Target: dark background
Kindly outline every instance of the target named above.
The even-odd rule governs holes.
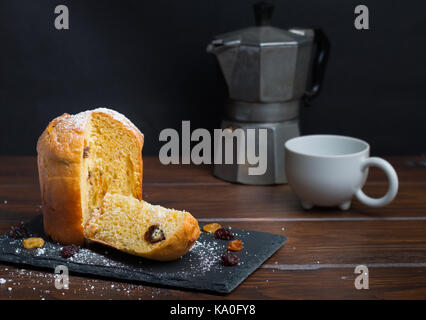
[[[191,127],[218,128],[222,112],[222,102],[226,93],[218,75],[214,56],[206,53],[206,47],[214,35],[253,25],[252,1],[243,0],[129,1],[100,1],[0,0],[0,154],[34,155],[37,138],[51,119],[65,112],[74,113],[97,106],[109,106],[127,115],[145,134],[144,154],[156,154],[163,143],[158,142],[159,131],[168,127],[180,130],[181,120],[191,120]],[[331,133],[355,136],[369,141],[375,155],[398,154],[426,154],[426,105],[424,98],[426,91],[426,3],[421,1],[371,1],[299,0],[295,1],[274,1],[276,7],[272,25],[283,28],[321,26],[331,40],[332,48],[323,91],[310,108],[305,108],[301,115],[301,126],[303,133]],[[354,7],[359,4],[368,5],[370,12],[370,30],[359,31],[354,28]],[[67,5],[70,12],[70,30],[55,30],[54,25],[54,7],[61,4]]]

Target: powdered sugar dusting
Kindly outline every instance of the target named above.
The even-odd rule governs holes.
[[[126,117],[122,114],[114,110],[102,107],[89,111],[93,113],[97,112],[106,114],[110,116],[114,119],[120,122],[125,126],[130,129],[142,135],[143,135],[135,125]]]
[[[81,132],[84,128],[88,120],[90,115],[90,111],[85,111],[74,115],[70,115],[66,114],[59,117],[53,120],[55,121],[59,120],[57,127],[62,129],[65,130],[72,130]]]
[[[184,279],[189,279],[199,277],[214,270],[222,272],[223,267],[220,262],[220,257],[226,250],[226,242],[207,237],[200,238],[193,246],[188,253],[177,261],[171,263],[180,264],[179,260],[185,259],[187,267],[183,269],[179,268],[171,272],[167,264],[149,261],[133,256],[124,254],[121,259],[117,257],[117,252],[113,250],[100,250],[101,246],[95,248],[80,248],[79,252],[72,257],[67,259],[61,258],[60,254],[62,246],[47,240],[44,247],[33,250],[29,250],[23,249],[20,239],[14,239],[3,236],[1,238],[7,239],[8,245],[14,248],[13,250],[16,255],[30,255],[45,259],[62,261],[76,264],[97,266],[110,268],[127,270],[133,272],[140,272],[162,278],[176,277]],[[160,271],[164,268],[164,272]]]
[[[35,254],[36,256],[40,256],[46,253],[46,248],[37,248]]]
[[[21,241],[18,239],[7,238],[10,245],[15,246],[14,254],[27,254],[43,258],[54,259],[58,259],[78,264],[127,269],[140,272],[155,272],[159,266],[155,263],[151,266],[149,261],[130,255],[124,255],[124,259],[117,259],[116,254],[113,250],[104,250],[100,251],[98,246],[96,250],[89,248],[80,248],[79,252],[69,259],[63,259],[59,256],[63,246],[47,241],[44,247],[33,250],[29,250],[23,249]],[[226,249],[226,242],[208,238],[200,238],[193,246],[187,254],[181,258],[189,261],[189,267],[182,271],[171,273],[177,276],[185,278],[197,277],[202,275],[215,269],[224,269],[220,264],[220,257]],[[171,275],[169,270],[166,272],[160,273],[160,277],[167,277]],[[165,265],[160,263],[161,266]]]
[[[218,267],[222,268],[220,265],[220,258],[223,253],[225,249],[225,245],[221,243],[203,240],[201,240],[196,242],[190,251],[189,256],[190,265],[191,265],[189,272],[193,274],[204,274],[208,272],[213,268]]]
[[[108,258],[108,252],[106,251],[102,254],[86,248],[81,248],[78,253],[69,259],[69,261],[80,264],[93,265],[98,265],[108,267],[115,267],[124,268],[128,266],[124,263]]]
[[[187,254],[179,259],[188,259],[190,267],[184,271],[180,271],[173,273],[169,271],[158,274],[162,277],[168,277],[172,274],[184,278],[188,278],[201,276],[215,268],[224,268],[220,266],[220,258],[225,250],[225,244],[206,240],[198,240]],[[129,263],[124,261],[114,259],[109,256],[109,252],[105,251],[101,253],[85,248],[81,248],[79,252],[74,256],[68,259],[70,262],[88,265],[97,265],[107,267],[120,268],[129,269]],[[152,269],[146,266],[147,261],[139,258],[138,263],[139,267],[132,265],[131,269],[141,272],[154,271],[155,267]]]
[[[167,290],[138,284],[119,282],[112,282],[107,280],[97,279],[80,278],[78,281],[74,280],[70,280],[68,289],[63,288],[58,290],[55,286],[56,274],[48,271],[46,272],[12,268],[11,269],[0,267],[0,273],[7,278],[0,278],[0,296],[4,297],[13,298],[21,296],[23,292],[31,296],[31,299],[37,298],[42,300],[61,297],[76,298],[98,298],[140,299],[154,299],[160,297],[166,297],[171,294]]]
[[[92,113],[102,113],[106,114],[110,116],[115,120],[120,122],[126,127],[139,133],[141,133],[136,126],[126,117],[122,114],[114,110],[106,108],[96,108],[96,109],[84,111],[73,115],[66,114],[61,116],[54,119],[54,121],[59,121],[57,127],[66,130],[71,130],[81,132],[84,128]]]

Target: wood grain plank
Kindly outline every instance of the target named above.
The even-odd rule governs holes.
[[[396,199],[388,206],[381,208],[366,207],[355,199],[349,211],[342,211],[336,208],[317,208],[305,212],[301,207],[298,199],[289,186],[244,186],[240,185],[222,186],[180,186],[177,192],[176,187],[162,186],[145,186],[144,199],[149,202],[160,204],[169,207],[188,210],[198,218],[215,218],[219,217],[242,218],[250,217],[263,218],[310,218],[337,217],[341,218],[366,217],[378,218],[383,217],[405,217],[426,216],[426,183],[419,183],[414,187],[410,185],[401,185]],[[378,185],[368,183],[363,190],[372,197],[381,197],[386,191],[387,185]]]
[[[170,299],[215,299],[219,300],[236,299],[299,299],[303,297],[303,299],[424,299],[426,295],[426,286],[425,282],[426,268],[369,268],[369,290],[358,290],[353,286],[356,275],[353,268],[345,268],[310,270],[287,271],[260,269],[253,274],[233,292],[227,295],[223,295],[166,288],[153,287],[147,284],[127,283],[98,278],[90,278],[71,275],[69,290],[57,290],[54,286],[53,270],[49,272],[41,271],[31,271],[21,268],[17,269],[9,265],[0,267],[0,278],[6,279],[6,284],[0,286],[0,299],[136,299],[147,300]]]
[[[163,165],[159,162],[158,157],[150,156],[144,158],[144,183],[149,184],[166,183],[175,184],[210,184],[227,185],[228,183],[216,178],[212,174],[212,170],[210,165]],[[37,160],[35,156],[20,157],[0,156],[0,185],[19,184],[38,184]],[[426,157],[404,157],[390,156],[385,158],[396,168],[401,184],[416,182],[421,181],[426,181]],[[371,168],[369,178],[369,182],[378,182],[385,183],[386,179],[384,175],[379,169]]]
[[[178,186],[162,185],[145,185],[143,198],[148,202],[178,209],[184,209],[190,212],[197,218],[213,218],[225,217],[238,219],[243,218],[270,219],[317,219],[324,218],[357,219],[361,218],[370,219],[377,219],[389,217],[409,218],[426,216],[426,182],[414,185],[401,185],[396,199],[389,205],[383,208],[369,208],[355,200],[350,210],[342,211],[336,208],[316,208],[310,211],[305,211],[301,208],[298,200],[291,190],[289,186],[270,186],[218,185],[182,185]],[[14,217],[18,220],[25,219],[35,213],[39,212],[39,207],[41,203],[39,185],[16,185],[8,186],[0,185],[0,218],[10,219]],[[368,184],[364,189],[367,194],[377,197],[382,195],[386,189],[386,185]]]

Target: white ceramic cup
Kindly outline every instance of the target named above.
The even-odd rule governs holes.
[[[389,204],[396,196],[398,189],[398,177],[393,167],[386,161],[377,157],[369,157],[370,149],[369,144],[356,138],[333,135],[307,135],[288,140],[285,144],[285,166],[288,182],[292,189],[301,201],[303,208],[310,209],[314,206],[338,206],[343,210],[349,209],[353,195],[361,202],[368,206],[379,207]],[[382,198],[372,198],[366,195],[362,190],[368,175],[368,169],[371,165],[377,167],[384,171],[389,182],[387,193]]]

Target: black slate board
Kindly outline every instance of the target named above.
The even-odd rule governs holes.
[[[60,256],[61,245],[53,242],[45,236],[43,230],[42,215],[26,224],[28,232],[33,236],[43,237],[46,242],[44,248],[28,250],[22,246],[22,239],[14,239],[9,237],[7,233],[0,236],[0,261],[22,264],[38,267],[50,268],[52,272],[57,265],[66,265],[71,272],[101,276],[132,281],[140,281],[149,283],[182,288],[211,291],[219,293],[228,293],[232,291],[267,259],[284,244],[286,237],[268,233],[234,229],[235,238],[243,241],[245,247],[242,251],[235,253],[240,259],[239,264],[232,267],[222,266],[221,261],[221,255],[225,252],[228,241],[215,239],[213,235],[202,232],[200,238],[191,250],[183,257],[173,262],[157,262],[130,255],[101,245],[93,244],[81,250],[76,256],[66,259]]]

